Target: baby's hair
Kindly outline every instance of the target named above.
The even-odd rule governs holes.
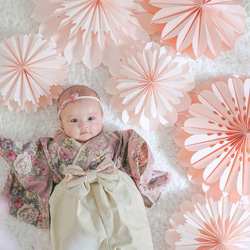
[[[103,113],[102,106],[100,100],[100,98],[96,91],[89,87],[85,85],[72,85],[64,90],[59,96],[58,100],[57,101],[57,106],[58,116],[60,120],[60,113],[61,111],[65,106],[68,102],[79,99],[94,99],[100,103],[102,113]]]
[[[64,90],[60,95],[58,99],[58,102],[62,101],[70,97],[72,94],[77,93],[79,97],[80,96],[92,96],[97,98],[100,99],[100,98],[96,91],[92,89],[85,85],[73,85]]]

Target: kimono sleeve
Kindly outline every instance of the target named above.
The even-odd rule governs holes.
[[[120,144],[117,151],[116,159],[121,162],[121,166],[126,173],[131,176],[142,195],[145,205],[149,207],[155,204],[159,197],[163,189],[169,182],[171,177],[168,172],[154,170],[154,158],[148,144],[140,135],[133,130],[128,130],[124,131],[116,132],[120,138]],[[139,166],[139,154],[143,145],[144,145],[146,143],[148,152],[148,158],[144,166]]]
[[[13,216],[23,221],[41,228],[49,228],[49,199],[53,184],[53,179],[50,170],[50,166],[47,149],[47,145],[52,138],[48,138],[38,139],[24,144],[17,142],[15,142],[0,135],[0,154],[9,165],[11,169],[6,182],[1,196],[6,200],[9,205],[9,213]]]

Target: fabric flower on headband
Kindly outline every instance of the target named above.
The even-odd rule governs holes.
[[[226,197],[221,197],[220,201],[215,201],[211,198],[206,198],[200,194],[197,194],[192,197],[191,201],[184,201],[180,206],[180,211],[173,214],[170,220],[171,228],[166,233],[166,242],[171,246],[170,250],[184,250],[188,249],[197,250],[205,249],[224,250],[228,249],[232,250],[249,249],[250,241],[250,206],[240,202],[234,203],[230,203]]]
[[[239,5],[244,0],[167,0],[163,1],[157,0],[151,0],[149,3],[161,9],[153,16],[152,23],[166,24],[162,31],[161,38],[163,44],[172,44],[176,50],[181,53],[185,51],[194,59],[204,55],[210,58],[215,58],[223,50],[229,50],[233,48],[235,44],[236,38],[244,34],[245,30],[244,23],[247,16],[246,11]]]
[[[174,136],[174,140],[181,148],[178,155],[179,162],[184,166],[189,168],[189,175],[190,181],[196,184],[202,184],[204,189],[208,196],[216,197],[220,196],[222,192],[231,193],[239,197],[250,195],[250,118],[250,79],[244,76],[238,77],[234,76],[232,77],[222,77],[214,79],[211,83],[206,83],[199,86],[197,96],[198,101],[192,104],[189,109],[190,117],[184,123],[183,127],[176,130]]]
[[[0,84],[0,102],[3,104],[8,106],[10,110],[14,110],[18,111],[23,110],[27,112],[36,112],[38,107],[45,107],[52,104],[52,99],[57,97],[62,91],[62,86],[66,77],[65,68],[66,70],[66,60],[57,52],[55,44],[43,39],[38,35],[17,35],[0,42],[0,75],[1,79]]]
[[[136,45],[130,50],[125,52],[125,55],[119,75],[111,78],[105,84],[105,88],[108,93],[113,95],[110,102],[112,108],[122,112],[122,118],[125,123],[130,124],[134,124],[139,122],[143,129],[148,130],[156,129],[161,124],[168,126],[173,125],[177,120],[179,111],[182,111],[188,108],[190,104],[190,98],[187,92],[194,88],[195,84],[193,80],[188,74],[189,66],[187,61],[182,58],[177,58],[174,50],[167,46],[160,47],[158,43],[150,42],[144,46]]]
[[[119,1],[113,0],[73,0],[69,1],[65,0],[60,0],[56,1],[50,0],[36,0],[35,3],[37,6],[33,12],[32,16],[36,21],[41,22],[39,29],[40,33],[56,42],[60,48],[64,51],[64,55],[69,63],[74,63],[82,61],[89,69],[93,69],[103,63],[109,67],[112,73],[117,67],[117,63],[120,59],[120,52],[118,46],[128,40],[149,41],[149,36],[141,27],[138,21],[135,17],[135,14],[145,10],[134,0]]]

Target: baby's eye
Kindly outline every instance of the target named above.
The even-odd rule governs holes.
[[[88,120],[91,121],[95,119],[95,117],[89,117]]]
[[[76,123],[80,121],[77,119],[72,119],[71,122],[74,123]]]

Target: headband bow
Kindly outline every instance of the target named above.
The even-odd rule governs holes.
[[[76,100],[78,97],[78,93],[75,93],[71,95],[71,96],[64,100],[59,102],[58,105],[58,109],[60,110],[64,109],[67,104],[71,102]]]

